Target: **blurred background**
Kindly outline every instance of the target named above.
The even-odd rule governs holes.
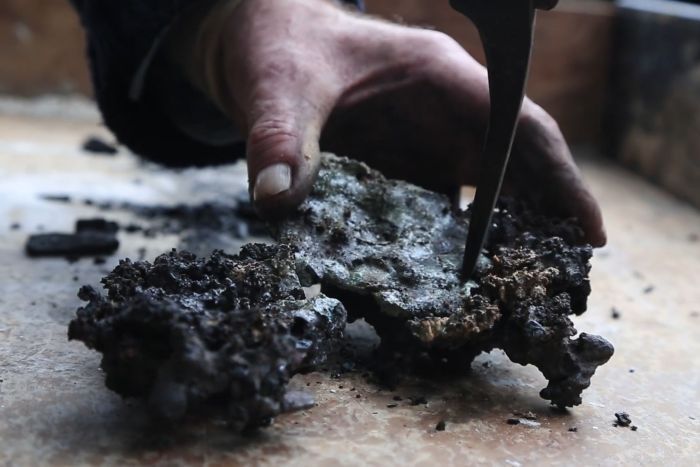
[[[696,1],[682,2],[662,0],[562,0],[557,10],[540,14],[537,31],[535,56],[528,94],[555,116],[571,144],[591,146],[616,159],[688,201],[700,207],[700,156],[696,151],[700,138],[700,9]],[[48,95],[91,95],[90,81],[84,56],[84,38],[77,18],[66,0],[3,0],[0,4],[0,94],[25,97]],[[407,0],[366,0],[368,12],[398,21],[437,29],[452,35],[477,57],[482,58],[477,32],[443,1]]]

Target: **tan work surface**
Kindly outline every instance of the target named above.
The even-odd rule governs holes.
[[[103,266],[86,259],[70,265],[63,259],[28,260],[23,253],[25,238],[43,225],[46,230],[70,230],[76,218],[102,215],[126,222],[128,215],[101,211],[78,202],[64,204],[40,200],[38,194],[68,194],[75,198],[131,200],[155,204],[233,195],[246,185],[242,167],[170,173],[156,167],[140,166],[132,156],[100,157],[82,153],[78,147],[86,135],[101,131],[93,124],[0,116],[0,429],[0,465],[85,464],[338,465],[639,465],[696,465],[700,443],[700,291],[697,275],[700,270],[700,213],[607,162],[587,160],[581,165],[605,211],[610,245],[595,254],[589,312],[577,321],[579,330],[602,335],[614,343],[617,350],[612,360],[597,373],[582,405],[564,414],[554,413],[538,395],[546,380],[533,368],[513,365],[499,351],[478,358],[472,374],[459,383],[408,382],[394,391],[381,390],[358,375],[334,379],[322,372],[294,378],[292,386],[310,388],[319,404],[309,411],[279,417],[272,427],[253,437],[238,438],[213,423],[189,423],[166,432],[151,424],[141,405],[124,401],[104,387],[98,354],[66,338],[67,325],[80,303],[75,295],[80,284],[95,284],[121,258],[134,255],[145,244],[149,259],[178,243],[175,237],[148,239],[122,236],[122,248]],[[613,427],[615,412],[627,411],[638,431]],[[516,411],[536,414],[536,423],[512,425],[505,423]],[[408,397],[425,395],[428,405],[411,406]],[[610,317],[613,306],[622,314],[619,320]],[[443,419],[447,430],[439,432],[434,427]],[[15,221],[21,224],[21,230],[9,229]]]

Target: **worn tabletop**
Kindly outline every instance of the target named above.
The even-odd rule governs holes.
[[[112,200],[154,204],[204,201],[237,195],[245,186],[246,175],[242,166],[172,172],[143,163],[123,150],[115,157],[89,155],[80,150],[80,143],[90,134],[109,136],[85,112],[71,118],[0,115],[0,465],[74,464],[351,465],[538,465],[561,464],[610,465],[695,465],[700,445],[700,288],[696,283],[700,264],[700,212],[606,161],[583,158],[583,170],[603,206],[610,244],[595,254],[592,275],[593,292],[588,313],[577,319],[578,330],[603,335],[617,347],[615,357],[596,374],[581,406],[562,414],[551,410],[538,395],[546,380],[533,368],[516,366],[498,351],[478,358],[470,375],[459,382],[407,381],[392,391],[373,386],[357,373],[337,377],[321,372],[295,377],[291,386],[313,391],[318,404],[312,410],[278,417],[273,426],[256,435],[236,437],[217,424],[194,420],[166,429],[153,423],[139,403],[124,401],[104,387],[98,354],[66,339],[67,326],[80,302],[75,294],[81,284],[99,285],[99,279],[123,257],[137,257],[142,247],[148,260],[180,243],[175,234],[147,238],[120,232],[121,248],[104,265],[85,259],[72,264],[62,259],[28,259],[22,250],[30,232],[70,230],[76,219],[99,216],[128,223],[131,213],[102,212],[80,200]],[[612,426],[617,412],[628,412],[637,430]],[[506,420],[531,411],[536,420],[511,426]],[[41,199],[42,194],[69,194],[72,202],[58,203]],[[428,404],[411,405],[410,397],[424,396]],[[439,421],[445,421],[445,431],[435,430]]]

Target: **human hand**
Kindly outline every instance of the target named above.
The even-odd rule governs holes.
[[[391,177],[404,179],[443,192],[478,182],[482,141],[489,113],[488,80],[486,70],[452,39],[438,32],[398,25],[349,12],[325,0],[244,0],[224,21],[219,40],[222,63],[217,98],[236,124],[247,136],[247,160],[253,198],[258,209],[266,216],[281,216],[303,201],[311,189],[320,161],[320,148],[362,160]],[[600,247],[606,240],[600,208],[584,183],[556,122],[539,107],[526,98],[504,190],[538,202],[554,214],[579,218],[588,242]]]

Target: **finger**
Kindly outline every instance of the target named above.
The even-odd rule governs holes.
[[[325,92],[323,86],[307,81],[305,86],[296,88],[289,81],[283,82],[272,79],[264,82],[252,100],[252,104],[246,113],[250,122],[247,141],[247,160],[251,195],[257,208],[264,217],[270,218],[283,216],[303,201],[310,191],[319,167],[320,160],[319,137],[333,104],[332,93]]]
[[[604,246],[607,240],[602,213],[599,205],[575,163],[568,146],[556,122],[543,110],[528,100],[525,104],[515,144],[513,170],[522,173],[513,173],[513,177],[521,177],[525,183],[521,183],[521,190],[541,189],[541,203],[554,214],[577,219],[584,231],[584,240],[596,247]]]

